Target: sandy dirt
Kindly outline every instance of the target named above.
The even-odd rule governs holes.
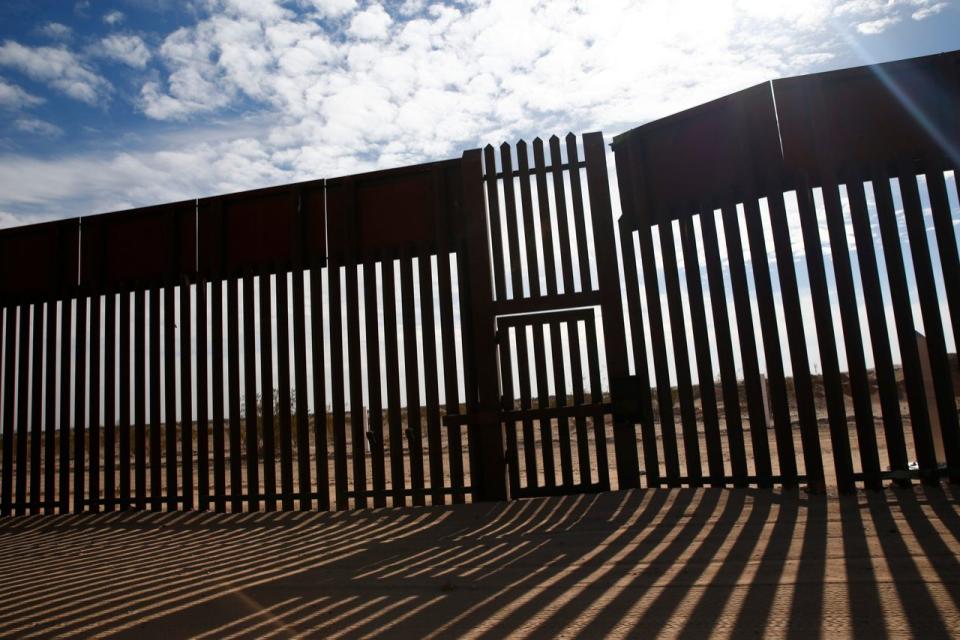
[[[956,637],[960,632],[960,510],[952,488],[912,488],[839,497],[777,491],[697,489],[630,491],[485,504],[304,514],[117,513],[15,518],[0,523],[0,635],[7,637],[71,636],[170,637],[502,637],[701,636],[774,637]]]

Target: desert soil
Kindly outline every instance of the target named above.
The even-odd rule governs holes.
[[[235,514],[140,512],[13,518],[0,523],[0,635],[7,637],[73,636],[168,637],[521,637],[731,636],[796,637],[957,637],[960,630],[960,509],[953,488],[915,488],[841,496],[741,489],[640,490],[484,504],[322,513],[239,513]]]

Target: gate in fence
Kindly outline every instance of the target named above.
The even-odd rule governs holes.
[[[607,422],[613,413],[611,404],[605,400],[601,378],[601,356],[610,379],[627,376],[626,346],[609,186],[602,134],[584,134],[581,146],[573,133],[567,136],[562,147],[558,136],[550,138],[548,151],[539,137],[532,142],[533,163],[526,142],[520,141],[514,151],[506,143],[497,151],[490,145],[483,152],[483,184],[487,211],[476,210],[476,231],[470,234],[470,252],[479,257],[470,278],[485,282],[481,315],[475,311],[475,354],[482,361],[479,413],[448,417],[448,424],[471,423],[485,434],[494,434],[497,449],[505,450],[509,495],[515,497],[609,490],[611,454],[608,450]],[[617,442],[617,473],[631,487],[637,478],[636,449],[632,423],[613,420],[613,440]],[[480,163],[478,150],[465,155],[465,162]],[[489,491],[503,493],[502,487],[490,486]],[[480,172],[464,173],[476,180]],[[502,483],[502,474],[490,482]]]
[[[434,504],[651,486],[858,486],[960,479],[955,347],[960,331],[960,264],[957,247],[960,56],[956,53],[764,84],[617,136],[613,144],[622,215],[615,227],[604,142],[600,133],[468,151],[459,159],[0,231],[0,376],[0,514],[126,509],[303,510]]]

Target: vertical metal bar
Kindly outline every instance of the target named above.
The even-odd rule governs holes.
[[[231,279],[226,281],[227,287],[227,367],[228,389],[228,420],[230,459],[230,500],[232,512],[240,512],[243,508],[243,488],[241,446],[240,384],[239,380],[240,360],[240,343],[239,334],[240,326],[238,292],[239,281]]]
[[[808,486],[814,493],[824,493],[825,483],[816,407],[813,389],[795,266],[795,261],[784,204],[782,188],[774,188],[768,198],[769,210],[785,318],[785,323],[792,368],[794,389]]]
[[[585,403],[584,394],[584,386],[583,367],[580,336],[577,321],[566,321],[568,334],[569,357],[571,364],[571,377],[573,396],[573,405],[581,405]],[[577,416],[575,423],[576,427],[578,462],[580,486],[586,487],[592,485],[590,455],[585,416]]]
[[[16,306],[10,305],[5,310],[4,354],[3,425],[2,440],[3,444],[2,459],[2,484],[0,484],[0,516],[7,516],[11,514],[13,499],[13,467],[15,384],[15,353],[16,345],[15,338],[16,326],[15,322]]]
[[[693,222],[691,217],[686,217],[680,221],[680,233],[691,318],[691,322],[697,365],[698,385],[700,394],[701,412],[707,454],[710,486],[723,487],[725,474],[717,405],[708,335],[706,327],[706,315],[700,269]],[[638,370],[641,365],[638,360]]]
[[[146,291],[141,288],[136,291],[134,301],[134,370],[133,374],[134,402],[134,471],[135,507],[139,510],[145,510],[147,489],[146,474],[147,465],[146,458],[146,334],[145,320],[146,308]]]
[[[332,421],[334,448],[335,503],[337,511],[349,508],[347,495],[348,489],[346,446],[346,434],[345,399],[343,364],[342,303],[341,297],[340,266],[332,266],[328,272],[329,292],[329,313],[332,410]]]
[[[28,466],[27,461],[29,417],[29,369],[30,359],[29,355],[30,347],[30,306],[27,302],[19,306],[19,318],[17,370],[16,454],[15,461],[15,495],[14,510],[16,515],[24,515],[27,511],[27,474]]]
[[[209,418],[208,395],[208,333],[207,298],[207,282],[201,278],[196,283],[196,367],[197,421],[197,477],[198,509],[205,511],[210,508],[209,459]],[[218,390],[222,396],[222,388]]]
[[[556,208],[560,254],[562,288],[566,294],[574,290],[573,281],[572,254],[571,250],[569,221],[567,215],[565,189],[563,174],[560,141],[558,136],[554,135],[549,138],[549,144],[551,160],[551,170]]]
[[[594,318],[590,317],[585,324],[587,340],[588,360],[588,367],[590,383],[591,402],[595,404],[602,403],[603,397],[600,372],[599,351],[597,336],[596,325]],[[604,414],[598,411],[593,417],[598,475],[598,482],[601,490],[609,491],[610,485]]]
[[[405,372],[405,381],[407,393],[407,435],[411,474],[411,484],[413,491],[413,505],[418,506],[425,505],[422,441],[422,430],[416,333],[414,286],[412,267],[413,257],[407,254],[400,261]]]
[[[744,380],[756,477],[759,487],[764,488],[772,486],[772,474],[765,407],[763,402],[757,348],[750,303],[744,259],[744,251],[740,235],[736,206],[728,202],[721,207],[730,271],[730,275],[744,376]]]
[[[384,340],[387,395],[387,408],[388,430],[390,438],[390,454],[392,506],[406,505],[406,501],[403,493],[405,486],[405,476],[403,460],[403,439],[401,405],[399,385],[400,370],[398,359],[398,350],[394,260],[390,256],[382,262],[382,277],[384,316]]]
[[[184,510],[192,510],[194,506],[193,449],[194,432],[193,423],[192,368],[193,353],[192,342],[192,304],[191,285],[188,279],[184,278],[180,285],[180,374],[181,451],[182,461],[181,473],[183,505]],[[198,283],[198,291],[202,284]]]
[[[420,295],[422,348],[424,364],[425,405],[430,467],[431,499],[432,504],[444,504],[443,488],[444,484],[442,445],[440,426],[436,344],[436,322],[434,308],[434,292],[431,259],[429,252],[421,252],[418,258]]]
[[[457,288],[460,306],[459,313],[459,326],[462,338],[461,353],[464,388],[463,405],[465,412],[479,411],[478,358],[472,347],[476,338],[475,334],[470,283],[467,266],[469,258],[467,247],[471,245],[464,239],[456,251],[457,277],[453,285]],[[506,484],[503,479],[490,478],[484,475],[482,461],[488,451],[500,461],[504,461],[503,438],[503,426],[498,422],[485,422],[494,432],[487,440],[480,431],[486,427],[480,424],[471,424],[466,426],[467,444],[467,461],[470,477],[470,482],[468,487],[466,473],[464,477],[465,488],[468,488],[474,500],[480,500],[481,487],[489,478],[499,490],[502,486],[504,500],[507,494]],[[487,361],[493,360],[492,383],[498,383],[495,358],[487,358]],[[485,447],[488,440],[494,440],[499,447],[498,451],[491,451]],[[492,394],[498,401],[499,387],[495,386]],[[505,465],[501,469],[505,475]]]
[[[74,417],[74,425],[73,510],[77,514],[84,510],[85,493],[86,441],[87,409],[86,400],[87,352],[86,338],[87,334],[87,301],[85,296],[81,295],[77,297],[75,338]]]
[[[347,327],[347,359],[349,367],[351,446],[353,479],[353,488],[355,492],[354,504],[356,508],[366,508],[368,504],[367,496],[366,467],[363,395],[359,330],[358,265],[352,261],[345,268],[346,281]]]
[[[243,294],[243,351],[244,373],[244,415],[246,442],[246,487],[248,511],[258,511],[260,507],[259,459],[258,452],[259,439],[257,425],[257,400],[256,353],[254,308],[253,275],[247,274],[242,278]]]
[[[308,510],[312,508],[309,434],[308,399],[306,365],[307,351],[305,321],[305,296],[303,270],[299,265],[294,268],[292,276],[293,296],[293,329],[294,377],[296,388],[294,400],[296,413],[296,429],[298,444],[298,472],[300,491],[300,510]],[[286,279],[286,273],[281,276]]]
[[[450,254],[444,248],[437,257],[442,359],[444,377],[445,415],[460,413],[460,407],[455,335],[454,331],[453,288],[450,265]],[[464,503],[464,496],[460,492],[464,485],[464,474],[462,454],[461,430],[459,426],[449,426],[447,432],[450,480],[454,493],[452,498],[454,503]]]
[[[503,411],[511,411],[515,409],[516,400],[519,393],[514,387],[512,370],[513,360],[509,339],[510,327],[504,327],[499,330],[497,334],[500,359],[500,376],[503,387],[500,406]],[[506,442],[507,470],[511,497],[516,498],[521,495],[519,465],[519,454],[517,434],[517,425],[515,421],[505,422]]]
[[[823,369],[823,381],[838,488],[841,492],[849,493],[854,491],[851,451],[843,397],[833,320],[830,312],[824,263],[812,191],[805,179],[797,190],[800,220],[806,258],[821,365]]]
[[[723,279],[723,269],[720,257],[715,214],[713,206],[701,206],[701,227],[711,302],[712,316],[717,349],[724,409],[724,414],[734,487],[747,487],[747,471],[744,440],[737,378],[733,353],[732,337],[727,306],[727,300]]]
[[[492,242],[493,268],[495,280],[495,299],[500,300],[506,299],[504,252],[500,220],[499,190],[497,184],[495,157],[495,151],[493,145],[487,145],[484,150],[484,161],[485,165],[484,178],[486,186],[488,214],[490,237]]]
[[[660,297],[651,228],[646,223],[641,223],[638,233],[644,283],[651,335],[653,361],[656,381],[658,404],[667,483],[671,487],[680,487],[680,470],[676,436],[676,428],[673,407],[673,402],[666,350],[666,339],[664,333],[664,325],[660,303]]]
[[[519,236],[514,185],[512,175],[513,171],[510,145],[505,142],[500,147],[507,228],[507,241],[510,259],[510,274],[512,286],[512,298],[524,298],[522,280],[523,267],[521,260],[519,245]],[[506,299],[505,295],[497,299]]]
[[[946,349],[945,335],[940,314],[940,301],[936,290],[931,257],[931,250],[926,237],[926,227],[923,216],[916,179],[911,168],[901,166],[898,175],[911,251],[928,351],[944,450],[951,483],[960,483],[960,431],[950,364]],[[957,283],[948,281],[947,288],[956,287]]]
[[[259,275],[259,319],[260,341],[260,403],[263,444],[265,511],[275,511],[277,504],[275,468],[276,462],[274,434],[274,426],[275,422],[274,409],[273,354],[272,316],[274,306],[270,271],[264,268]],[[286,501],[286,495],[292,493],[292,481],[285,487],[283,483],[284,474],[283,463],[281,463],[281,492]],[[284,446],[282,433],[281,436],[281,450]],[[286,275],[278,274],[278,279]]]
[[[100,442],[101,422],[100,418],[101,410],[100,360],[101,334],[101,299],[99,295],[93,295],[90,299],[91,307],[90,316],[89,390],[89,467],[87,472],[89,492],[90,511],[99,512],[101,504],[100,491]]]
[[[43,390],[43,373],[42,369],[43,361],[43,306],[40,302],[33,304],[32,333],[32,349],[31,353],[32,367],[31,415],[30,423],[31,427],[30,454],[30,514],[39,514],[42,501],[41,488],[41,469]]]
[[[167,284],[163,292],[164,306],[164,343],[163,347],[164,369],[165,422],[166,506],[168,511],[175,511],[178,506],[178,476],[176,391],[176,323],[177,323],[174,288],[173,284]]]
[[[551,322],[550,326],[550,341],[556,405],[560,407],[567,407],[566,380],[560,322]],[[574,486],[572,455],[570,439],[569,418],[560,417],[557,424],[560,456],[561,482],[563,487],[570,487]]]
[[[224,360],[224,326],[222,310],[223,300],[223,281],[216,277],[211,284],[211,398],[214,493],[214,507],[217,512],[226,512],[225,437],[224,410],[224,378],[223,374]]]
[[[621,380],[629,374],[629,368],[621,291],[621,283],[617,259],[616,242],[603,136],[597,132],[584,135],[583,140],[591,218],[595,246],[594,250],[601,301],[601,314],[607,370],[610,380]],[[639,462],[637,454],[635,423],[616,414],[613,418],[613,428],[619,488],[639,487]],[[696,428],[695,419],[693,425],[695,435]],[[607,474],[604,481],[610,482]]]
[[[549,198],[546,174],[544,150],[542,138],[536,137],[533,142],[534,168],[537,188],[539,219],[542,240],[546,289],[547,295],[553,295],[557,294],[556,269],[556,264],[553,243],[553,231],[551,222]]]
[[[104,396],[104,421],[105,425],[104,436],[104,487],[105,509],[110,512],[116,508],[116,376],[117,372],[116,349],[116,293],[111,292],[106,295],[105,308],[105,325]]]
[[[641,432],[646,482],[646,487],[660,487],[661,483],[651,393],[643,318],[643,310],[640,303],[636,256],[633,241],[633,230],[629,227],[627,217],[621,217],[620,224],[621,250],[624,268],[624,279],[631,330],[631,343],[634,360],[637,383],[635,388],[639,398]],[[627,197],[622,190],[621,198]]]
[[[539,258],[536,247],[535,225],[532,207],[532,201],[527,146],[525,141],[521,140],[517,144],[517,153],[521,200],[521,207],[523,222],[529,288],[531,297],[537,297],[541,295],[539,268]]]
[[[583,206],[584,201],[582,192],[576,136],[572,133],[567,133],[566,142],[571,192],[577,247],[580,283],[581,290],[587,291],[592,289],[589,265],[589,251],[585,224],[586,218]]]
[[[674,359],[685,459],[685,474],[689,481],[690,486],[702,486],[702,465],[700,454],[690,368],[690,352],[688,346],[681,297],[680,285],[672,220],[666,219],[659,226],[659,235],[667,300],[671,331],[671,339],[674,349]]]
[[[318,496],[318,509],[329,510],[329,478],[327,448],[327,425],[323,322],[322,269],[319,261],[312,266],[310,276],[311,288],[310,305],[312,340],[312,372],[314,408],[315,456]]]
[[[119,505],[121,510],[129,510],[131,505],[131,479],[130,474],[131,432],[131,312],[131,292],[124,288],[120,294],[119,329],[119,430],[118,438],[119,444],[118,464],[119,486]]]
[[[882,482],[879,476],[880,468],[870,389],[867,373],[851,266],[847,244],[847,234],[838,186],[834,178],[824,181],[822,188],[834,272],[850,381],[862,470],[865,475],[865,487],[873,489],[882,489]]]
[[[376,262],[368,258],[363,264],[366,352],[367,357],[366,366],[369,412],[368,437],[370,442],[373,492],[373,504],[375,508],[386,506],[384,455],[383,438],[383,418],[380,377],[379,318],[377,299]]]
[[[533,332],[533,346],[536,378],[537,382],[537,402],[538,408],[549,408],[549,397],[550,397],[547,374],[543,324],[535,324],[532,326]],[[541,441],[541,452],[543,463],[545,487],[552,487],[556,486],[556,476],[553,447],[552,422],[551,418],[541,418],[539,421]]]
[[[3,436],[5,435],[7,422],[5,412],[0,415],[0,475],[6,474],[6,470],[9,466],[3,458],[3,454],[10,449],[3,440]],[[2,480],[0,480],[0,516],[4,516],[9,515],[9,500],[5,500],[2,488]],[[0,339],[0,369],[4,368],[6,359],[5,356],[6,352],[4,339]],[[2,375],[4,384],[0,388],[0,396],[6,396],[4,390],[9,388],[9,377]],[[2,406],[8,406],[5,401]]]
[[[516,369],[518,374],[520,409],[526,410],[531,408],[531,387],[528,344],[526,330],[528,325],[520,324],[516,326],[515,335],[517,355]],[[534,488],[539,486],[538,469],[536,454],[536,444],[532,418],[524,417],[522,421],[522,428],[524,451],[524,459],[528,488]]]
[[[133,445],[135,458],[133,471],[135,476],[133,495],[137,497],[134,503],[137,509],[144,509],[140,500],[143,496],[140,470],[146,466],[142,456],[143,446],[143,291],[138,291],[133,302],[133,311],[134,319],[133,334],[135,342],[133,355],[130,351],[130,300],[132,291],[124,289],[120,296],[120,507],[123,512],[130,508],[132,497],[130,487],[130,444],[131,428],[136,430]],[[130,420],[130,409],[132,402],[134,410],[134,418],[132,426]],[[131,384],[131,364],[133,371]]]
[[[751,263],[760,323],[761,337],[765,358],[771,409],[774,425],[780,476],[784,485],[789,488],[795,487],[797,483],[797,473],[796,454],[790,420],[790,414],[782,354],[766,245],[758,199],[752,196],[744,200],[745,221],[751,256]]]
[[[161,330],[160,318],[161,312],[160,289],[155,287],[150,292],[149,344],[150,358],[148,382],[150,411],[150,461],[151,509],[156,510],[162,509],[162,444],[160,420],[161,416],[161,361],[160,340]]]
[[[465,256],[458,273],[464,294],[461,298],[468,338],[465,342],[465,368],[468,399],[467,405],[471,411],[494,411],[499,403],[496,358],[495,322],[491,305],[493,297],[489,260],[489,237],[483,204],[482,173],[479,150],[465,151],[462,157],[463,213],[466,239]],[[471,425],[468,432],[471,445],[471,477],[474,500],[505,500],[507,495],[503,432],[499,421],[487,421]]]
[[[61,337],[60,344],[61,351],[59,372],[60,376],[60,394],[59,463],[58,493],[59,513],[64,514],[69,511],[70,481],[71,396],[73,388],[71,384],[73,325],[71,300],[65,297],[62,301],[60,312]],[[8,359],[12,357],[12,316],[10,308],[7,308],[7,343],[6,350],[8,361],[7,372],[12,373],[12,362]],[[5,406],[9,405],[12,409],[12,388],[8,388]],[[9,494],[5,492],[6,504],[9,504]],[[5,444],[5,451],[11,449]],[[10,423],[5,419],[5,424]]]
[[[55,478],[56,464],[56,425],[57,377],[59,369],[57,365],[57,302],[53,300],[45,303],[46,324],[45,377],[45,389],[46,387],[44,418],[45,439],[44,472],[44,514],[54,514],[56,506],[55,498],[56,484]]]
[[[900,232],[893,203],[890,180],[884,170],[873,171],[872,182],[875,198],[877,215],[894,318],[904,377],[904,382],[917,461],[924,482],[930,485],[939,484],[939,480],[935,475],[937,464],[931,430],[929,409],[927,404],[912,308],[901,246]]]
[[[874,359],[874,369],[882,412],[887,454],[891,470],[907,473],[908,465],[903,425],[900,408],[899,389],[896,380],[890,345],[890,337],[886,321],[872,231],[867,209],[862,177],[847,181],[847,192],[850,204],[850,214],[856,242],[856,251]],[[911,482],[905,477],[896,481],[903,486],[908,486]]]
[[[950,208],[943,171],[935,168],[925,170],[925,178],[936,236],[941,268],[945,283],[953,283],[954,287],[947,285],[945,289],[953,333],[955,340],[960,340],[960,285],[960,257],[958,253],[953,217]],[[957,173],[954,169],[954,180],[957,181]]]
[[[279,416],[279,432],[281,456],[281,469],[282,509],[291,511],[294,507],[294,498],[298,496],[293,489],[293,465],[290,399],[290,343],[288,317],[288,284],[285,273],[276,277],[277,337],[277,345],[278,363],[277,367],[278,389],[277,401]],[[303,486],[299,486],[299,494],[304,491]],[[298,454],[301,445],[298,440]]]

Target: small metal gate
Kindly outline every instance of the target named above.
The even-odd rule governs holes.
[[[602,370],[615,385],[627,375],[626,347],[604,145],[601,133],[589,133],[579,141],[576,136],[533,141],[531,165],[526,141],[482,151],[482,193],[477,193],[487,206],[469,214],[483,220],[468,237],[474,295],[474,350],[478,363],[479,400],[471,415],[447,417],[448,425],[461,421],[471,424],[491,459],[501,458],[500,468],[506,474],[510,498],[609,490],[612,476],[609,459],[615,456],[619,480],[637,478],[636,439],[632,422],[613,420],[613,405],[603,391]],[[502,474],[489,474],[479,485],[481,497],[492,498],[504,479]],[[465,176],[477,175],[469,169],[471,160],[479,165],[481,151],[465,153]],[[465,202],[471,202],[469,185],[465,185]]]
[[[502,389],[501,418],[505,426],[508,473],[511,497],[524,497],[609,490],[610,486],[605,418],[611,406],[603,401],[599,347],[594,311],[591,307],[497,318],[497,337]]]

